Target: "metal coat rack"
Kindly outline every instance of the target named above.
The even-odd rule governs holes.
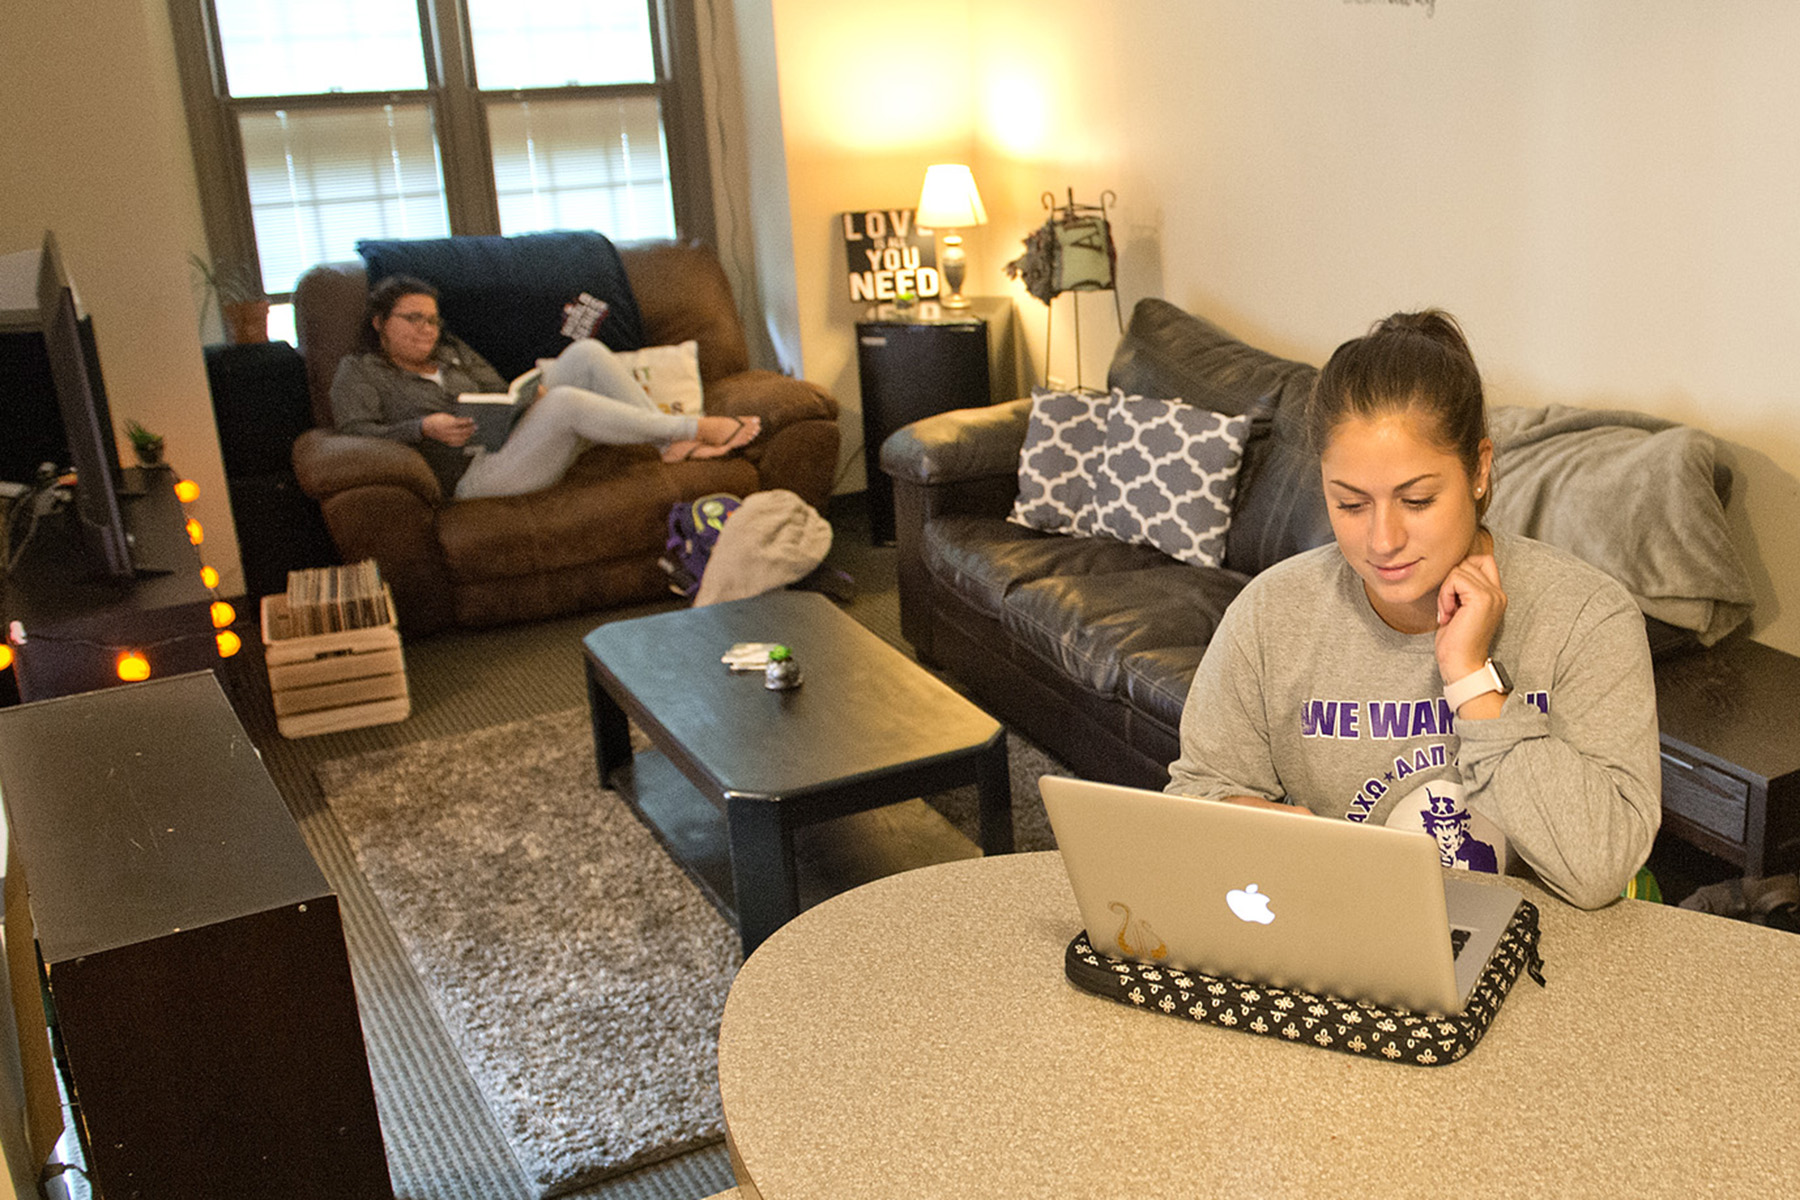
[[[1045,191],[1040,200],[1049,215],[1045,223],[1026,240],[1027,253],[1006,268],[1008,275],[1023,275],[1028,291],[1046,304],[1045,371],[1047,383],[1053,348],[1054,298],[1065,292],[1076,293],[1073,310],[1077,390],[1085,390],[1082,373],[1079,293],[1090,291],[1112,291],[1119,332],[1123,333],[1122,308],[1116,286],[1116,253],[1110,230],[1109,206],[1116,203],[1116,194],[1109,189],[1102,191],[1098,205],[1077,203],[1070,187],[1065,204],[1058,204],[1053,193]]]

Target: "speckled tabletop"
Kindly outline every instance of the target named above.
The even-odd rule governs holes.
[[[1541,907],[1547,989],[1522,977],[1480,1046],[1463,1062],[1437,1069],[1368,1060],[1131,1009],[1075,989],[1062,974],[1064,948],[1081,924],[1058,855],[1046,852],[952,862],[882,879],[808,910],[763,944],[738,975],[722,1019],[719,1083],[743,1196],[774,1200],[923,1197],[1302,1195],[1785,1195],[1800,1181],[1800,936],[1637,901],[1583,914],[1521,880],[1510,881]]]

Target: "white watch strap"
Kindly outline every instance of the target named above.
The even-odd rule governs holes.
[[[1445,685],[1443,694],[1452,712],[1456,712],[1468,701],[1489,692],[1505,692],[1506,686],[1491,657],[1480,669],[1469,675]]]

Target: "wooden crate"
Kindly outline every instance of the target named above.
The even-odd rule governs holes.
[[[404,720],[410,714],[410,700],[400,636],[394,624],[308,636],[290,636],[286,596],[268,595],[261,600],[262,636],[278,730],[290,739]]]

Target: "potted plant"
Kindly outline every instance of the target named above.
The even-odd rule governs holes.
[[[215,267],[197,254],[190,254],[190,261],[202,278],[209,293],[217,304],[228,341],[234,344],[253,344],[267,342],[267,321],[270,303],[263,289],[259,272],[254,264],[238,261],[222,262]]]
[[[165,443],[163,436],[152,432],[135,420],[128,420],[125,427],[128,439],[140,464],[147,467],[161,465]]]

